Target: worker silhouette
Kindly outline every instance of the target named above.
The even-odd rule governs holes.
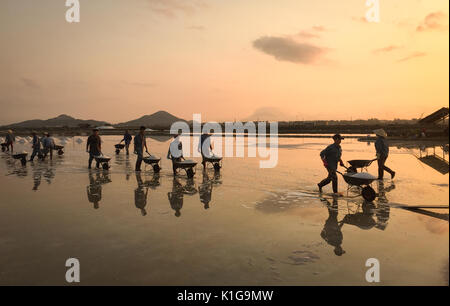
[[[334,252],[336,256],[341,256],[346,253],[342,248],[343,236],[341,228],[344,225],[339,223],[337,219],[338,215],[338,201],[336,195],[333,199],[333,203],[331,203],[326,199],[322,199],[322,201],[326,202],[329,216],[324,225],[324,227],[320,235],[328,244],[334,247]]]
[[[171,207],[175,212],[174,216],[179,217],[181,216],[181,210],[183,206],[184,195],[183,191],[183,187],[176,177],[174,177],[173,180],[172,191],[168,193],[168,197],[170,204]]]
[[[142,179],[141,174],[140,172],[136,172],[136,178],[138,186],[135,190],[134,195],[135,193],[135,204],[136,208],[140,209],[142,216],[146,216],[147,212],[145,208],[147,204],[148,188],[144,183]]]
[[[99,207],[99,202],[101,201],[102,197],[102,185],[111,182],[111,180],[109,176],[109,173],[105,172],[99,173],[101,172],[96,172],[96,176],[94,179],[93,172],[89,171],[89,182],[90,182],[86,189],[87,189],[88,202],[93,203],[93,209],[98,209]]]

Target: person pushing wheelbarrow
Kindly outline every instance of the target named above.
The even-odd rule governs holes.
[[[382,129],[378,129],[373,131],[377,137],[377,141],[376,139],[375,144],[376,153],[378,164],[378,180],[383,180],[384,172],[385,171],[391,174],[391,178],[393,179],[394,178],[396,173],[385,165],[387,159],[389,154],[389,145],[386,138],[387,138],[387,133]]]
[[[341,158],[342,156],[342,149],[340,145],[342,139],[345,139],[339,134],[335,134],[333,137],[334,143],[328,146],[322,151],[320,152],[320,156],[324,165],[328,172],[328,176],[318,184],[319,192],[322,193],[322,188],[332,182],[332,187],[334,195],[338,195],[338,186],[337,169],[338,161],[341,166],[345,166]]]

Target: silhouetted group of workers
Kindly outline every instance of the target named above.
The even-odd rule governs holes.
[[[53,139],[48,132],[44,132],[42,137],[38,136],[36,131],[32,131],[32,153],[30,157],[29,161],[33,161],[37,155],[40,159],[44,159],[49,154],[51,160],[53,157],[53,151],[55,147],[55,143]],[[15,137],[12,130],[8,130],[7,134],[5,138],[5,143],[2,144],[2,148],[3,146],[7,152],[10,151],[13,155],[14,149]]]
[[[127,156],[129,153],[129,146],[133,140],[134,149],[133,152],[137,155],[135,171],[141,171],[141,166],[144,159],[144,152],[150,155],[147,144],[145,132],[147,127],[141,126],[138,133],[133,138],[127,129],[125,132],[123,138],[120,143],[124,142]],[[182,132],[180,130],[173,138],[168,148],[167,159],[171,159],[173,166],[173,173],[176,174],[176,163],[184,160],[182,144],[180,137]],[[96,156],[102,156],[101,139],[99,135],[99,131],[96,127],[88,138],[86,145],[86,150],[89,154],[88,168],[91,169],[91,165]],[[199,148],[202,158],[202,164],[205,169],[206,167],[205,158],[211,156],[212,145],[210,141],[211,134],[207,133],[203,133],[200,137]],[[101,167],[97,161],[96,168]]]
[[[322,192],[322,188],[332,182],[332,189],[334,194],[338,195],[338,184],[337,169],[338,165],[345,166],[342,160],[342,151],[341,142],[344,138],[340,134],[336,134],[332,137],[334,142],[319,153],[324,166],[328,173],[327,177],[318,183],[319,192]],[[384,172],[388,172],[393,180],[396,173],[385,165],[389,155],[389,145],[387,141],[387,134],[382,128],[374,131],[377,137],[375,144],[376,155],[378,164],[378,179],[382,180],[384,176]],[[120,143],[125,142],[126,154],[129,155],[129,147],[132,141],[134,145],[134,152],[137,156],[135,168],[135,171],[141,171],[141,165],[144,158],[144,151],[150,155],[145,136],[146,126],[141,126],[138,133],[133,138],[127,129]],[[37,156],[44,158],[48,153],[52,160],[55,143],[49,133],[44,133],[43,137],[39,138],[34,130],[32,133],[32,147],[33,151],[30,158],[30,162]],[[89,154],[88,167],[90,169],[93,160],[98,156],[102,156],[102,142],[99,135],[99,131],[96,127],[87,139],[86,150]],[[184,160],[182,144],[180,137],[182,132],[178,132],[170,143],[167,158],[171,160],[173,165],[173,173],[176,174],[176,163]],[[205,169],[206,166],[205,157],[211,156],[212,146],[210,140],[211,133],[203,133],[200,137],[199,148],[202,158],[202,164]],[[2,145],[7,151],[13,152],[15,139],[13,132],[9,130],[6,136],[6,140]],[[98,160],[95,167],[100,168]]]

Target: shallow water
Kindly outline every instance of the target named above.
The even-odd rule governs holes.
[[[259,169],[259,158],[225,158],[220,176],[211,169],[204,174],[199,166],[194,179],[189,181],[183,173],[177,179],[173,178],[169,161],[165,159],[168,145],[168,139],[148,139],[150,152],[163,158],[161,175],[155,175],[148,165],[140,175],[134,173],[135,154],[126,157],[123,151],[116,157],[113,145],[121,139],[117,136],[104,136],[103,151],[112,157],[110,171],[88,170],[84,143],[78,144],[75,137],[68,140],[64,156],[54,156],[53,161],[35,162],[23,167],[3,152],[0,156],[0,191],[2,195],[0,219],[0,284],[65,284],[66,258],[78,258],[81,266],[81,284],[168,285],[367,285],[365,260],[376,257],[380,263],[382,285],[431,285],[448,284],[449,242],[448,210],[431,210],[431,216],[394,207],[399,204],[410,205],[449,205],[449,177],[420,162],[415,156],[420,151],[393,147],[387,165],[397,171],[396,179],[371,184],[380,195],[374,203],[365,203],[355,189],[348,192],[346,183],[339,176],[339,189],[345,196],[336,199],[327,194],[320,196],[316,191],[316,183],[326,176],[318,154],[330,141],[319,138],[280,138],[278,165],[272,169]],[[343,160],[372,159],[374,155],[373,145],[346,138],[342,145],[344,151]],[[29,144],[17,145],[17,150],[30,150]],[[367,170],[375,176],[377,169],[374,163]],[[446,153],[439,151],[438,155],[449,159]],[[330,185],[323,191],[330,192]]]

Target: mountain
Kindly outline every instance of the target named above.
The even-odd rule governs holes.
[[[36,119],[34,120],[29,120],[17,123],[11,124],[4,127],[13,128],[31,128],[54,127],[65,127],[63,126],[72,127],[87,126],[91,127],[105,125],[109,125],[109,123],[102,121],[90,120],[86,120],[76,119],[70,116],[64,114],[57,117],[45,120]]]
[[[174,116],[167,112],[163,111],[159,111],[149,115],[145,115],[137,119],[115,125],[115,126],[120,127],[133,127],[146,126],[147,128],[160,129],[168,129],[173,123],[178,121],[187,122],[186,120]]]

